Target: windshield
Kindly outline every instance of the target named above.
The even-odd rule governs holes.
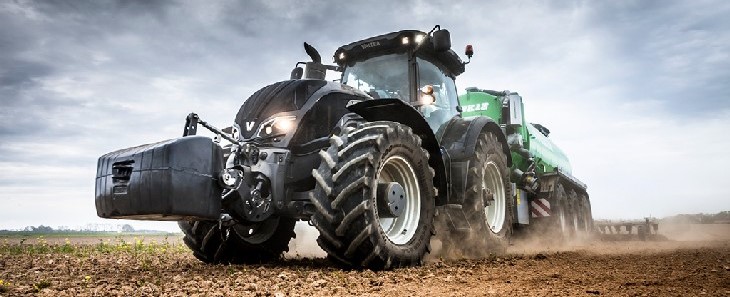
[[[377,57],[357,63],[351,67],[347,67],[343,75],[343,83],[367,93],[375,99],[384,98],[397,98],[409,102],[408,58],[405,54],[392,54]]]

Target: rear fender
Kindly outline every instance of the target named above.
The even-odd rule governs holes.
[[[512,163],[511,155],[504,134],[498,124],[488,117],[476,117],[465,119],[457,115],[444,125],[444,128],[439,130],[437,137],[444,149],[444,153],[448,162],[447,166],[449,174],[449,192],[447,204],[462,204],[465,192],[467,172],[470,166],[467,161],[475,152],[477,142],[480,134],[484,132],[491,132],[496,135],[507,158],[507,166],[511,167]]]
[[[438,190],[436,205],[442,205],[446,202],[447,190],[447,177],[443,159],[439,144],[433,132],[428,124],[421,114],[413,107],[398,99],[379,99],[375,100],[366,100],[354,104],[348,105],[347,109],[359,115],[368,121],[388,121],[400,123],[409,126],[422,140],[422,146],[429,152],[429,165],[435,170],[434,179],[434,184]]]
[[[498,124],[490,118],[486,117],[474,117],[466,119],[456,116],[445,125],[445,129],[439,130],[438,141],[448,150],[451,160],[462,160],[467,158],[473,154],[475,150],[479,135],[483,132],[491,132],[496,135],[502,147],[503,151],[507,157],[508,166],[512,166],[512,160],[509,148],[504,133]]]

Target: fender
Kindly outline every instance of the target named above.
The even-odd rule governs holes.
[[[355,113],[369,121],[388,121],[397,122],[409,126],[422,140],[422,146],[429,152],[429,164],[434,170],[434,184],[437,189],[436,206],[442,205],[446,202],[447,194],[447,179],[445,167],[440,147],[436,137],[426,121],[423,117],[416,109],[399,99],[378,99],[374,100],[367,100],[346,106],[348,110]]]
[[[507,145],[506,138],[499,125],[490,118],[486,117],[477,117],[465,119],[460,116],[455,116],[440,129],[437,136],[438,142],[442,145],[449,174],[448,195],[447,203],[452,204],[460,204],[463,202],[466,184],[466,178],[470,165],[466,160],[475,153],[476,145],[480,134],[487,131],[495,134],[507,158],[507,166],[512,167],[512,160],[510,151]]]
[[[508,166],[512,167],[512,160],[510,151],[504,133],[500,127],[495,121],[488,117],[476,117],[465,119],[459,116],[455,116],[446,124],[444,128],[439,130],[438,136],[438,140],[448,151],[449,156],[452,160],[457,161],[466,159],[474,153],[478,137],[483,131],[493,132],[497,137],[507,158]]]

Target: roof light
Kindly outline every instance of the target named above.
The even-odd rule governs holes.
[[[344,60],[345,58],[345,54],[344,52],[340,52],[339,56],[337,57],[341,60]]]
[[[425,39],[425,35],[421,34],[418,34],[417,36],[416,34],[415,41],[418,45],[419,44]]]
[[[402,38],[402,44],[405,45],[409,44],[409,37],[406,36]]]

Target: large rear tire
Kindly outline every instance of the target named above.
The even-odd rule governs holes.
[[[321,165],[313,172],[317,185],[310,199],[317,210],[310,221],[319,231],[318,245],[337,263],[350,267],[378,270],[421,264],[426,253],[430,251],[429,242],[433,232],[433,220],[435,209],[435,190],[433,184],[433,171],[428,164],[429,155],[421,146],[421,140],[407,125],[384,121],[363,123],[361,119],[346,117],[332,138],[330,148],[321,152]],[[377,189],[388,183],[397,183],[402,189],[403,204],[397,216],[384,209],[390,206],[386,204]]]
[[[470,158],[466,184],[466,194],[463,208],[473,231],[468,241],[482,245],[475,247],[468,247],[472,251],[465,251],[465,255],[472,256],[482,256],[489,253],[501,253],[508,245],[511,238],[513,221],[512,214],[513,202],[509,177],[509,169],[507,165],[507,158],[497,137],[491,132],[483,132],[479,137],[475,149],[475,154]]]
[[[288,244],[291,238],[295,237],[294,226],[296,221],[290,218],[278,217],[273,217],[259,223],[250,225],[237,224],[229,227],[219,227],[218,221],[179,221],[178,225],[184,234],[183,242],[193,251],[194,256],[203,262],[213,264],[228,264],[265,263],[281,258],[284,252],[288,251]]]

